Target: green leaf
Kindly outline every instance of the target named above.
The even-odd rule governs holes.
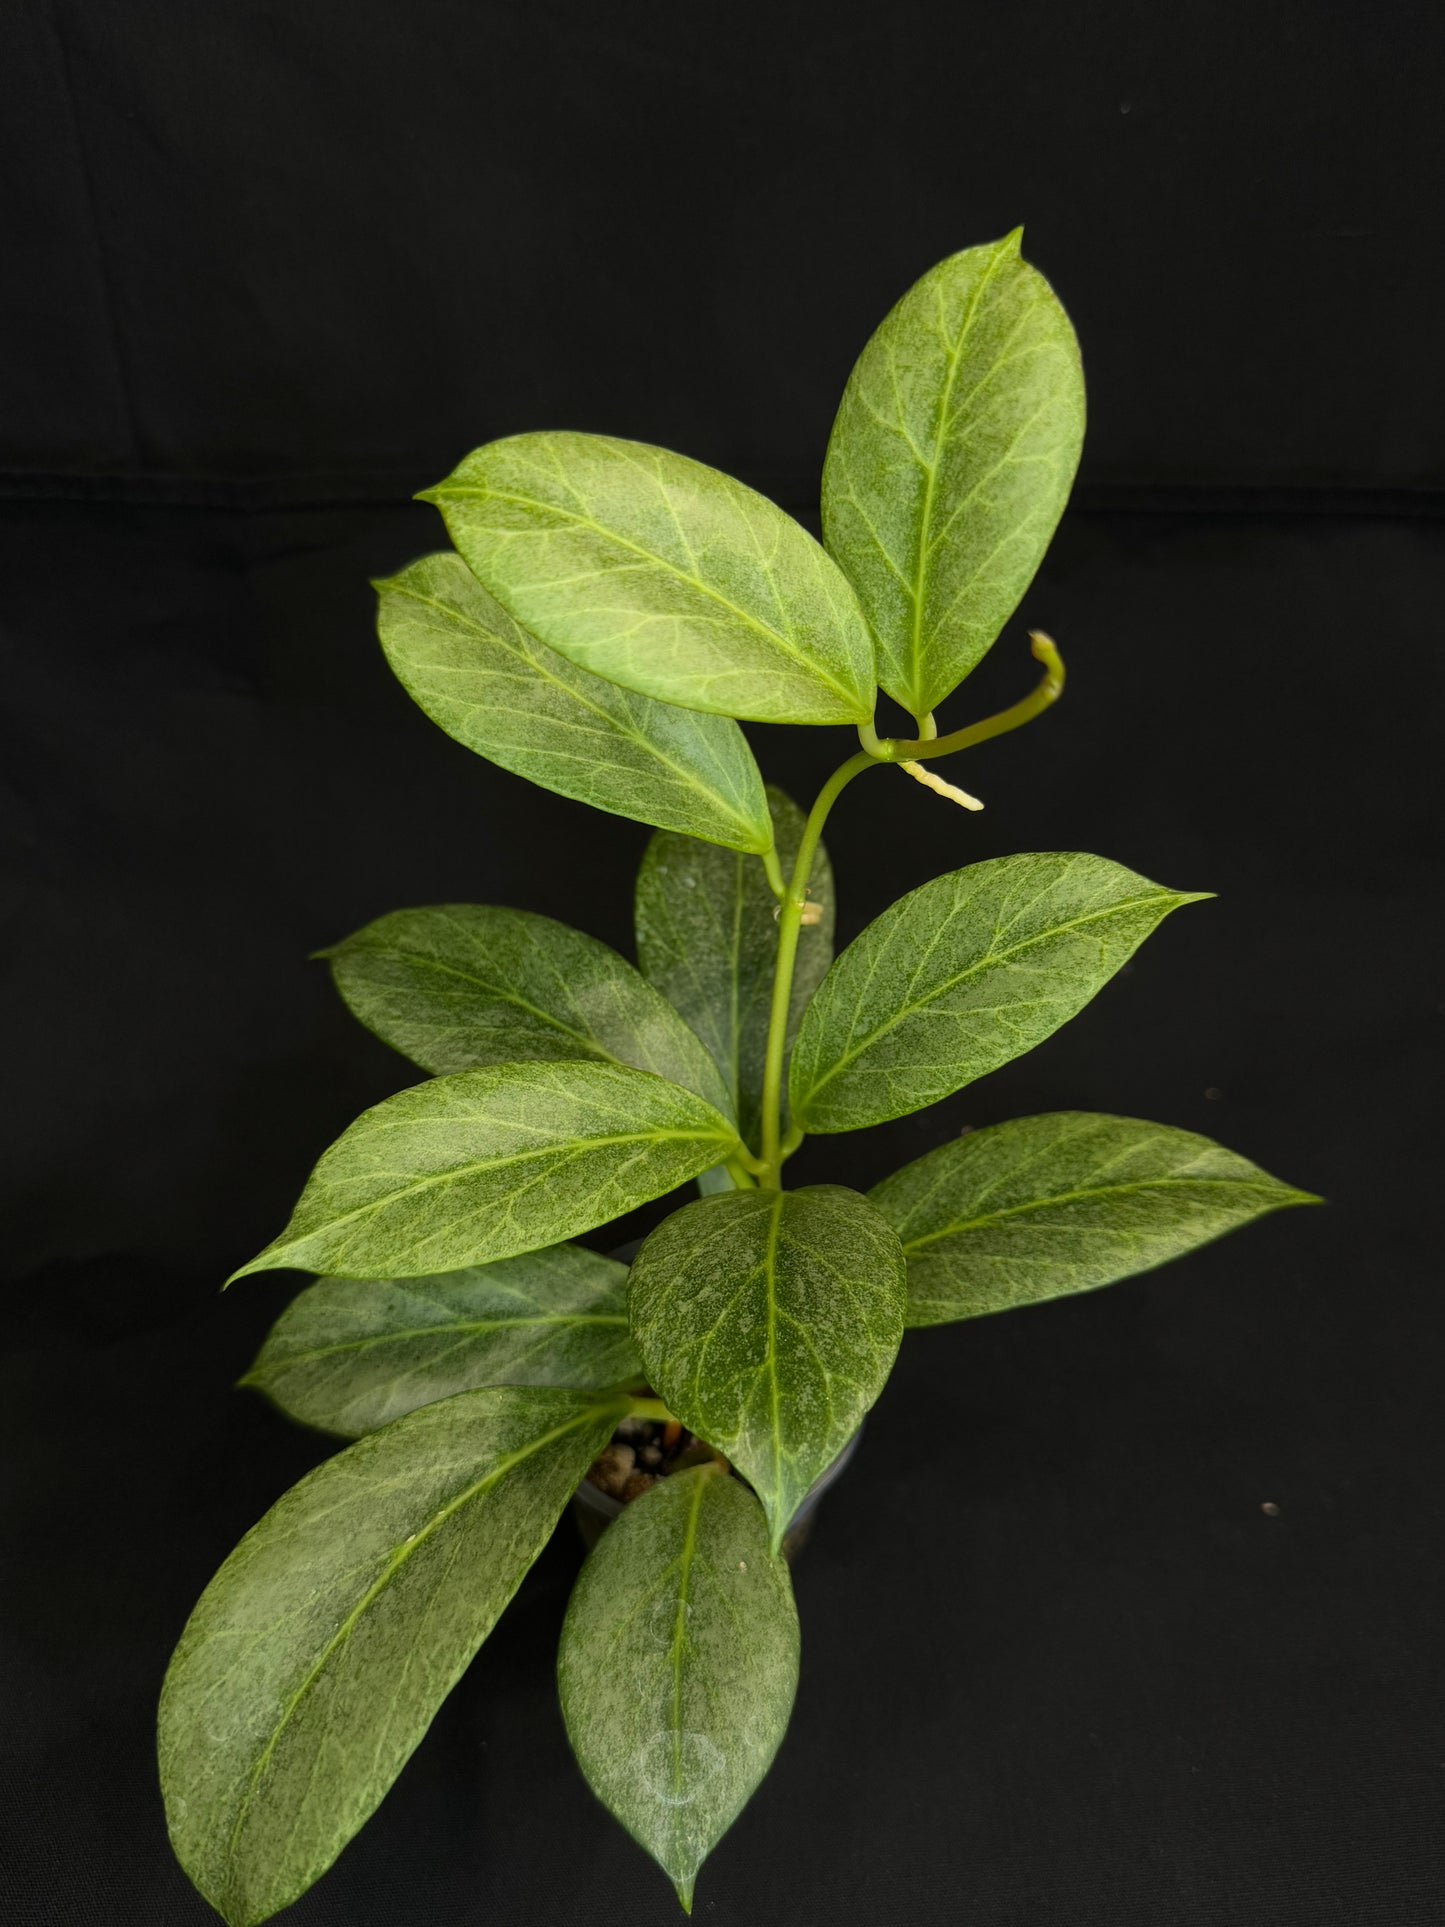
[[[186,1873],[232,1927],[253,1927],[293,1901],[323,1873],[375,1809],[531,1565],[622,1409],[617,1402],[541,1388],[486,1388],[426,1407],[351,1446],[304,1478],[247,1534],[210,1583],[187,1624],[165,1680],[158,1719],[160,1768],[171,1840]]]
[[[636,941],[643,974],[685,1018],[711,1053],[731,1091],[743,1141],[758,1145],[761,1089],[778,934],[776,904],[761,863],[662,832],[650,840],[639,873],[636,898]],[[834,879],[826,851],[820,843],[812,868],[811,897],[822,912],[820,921],[800,931],[790,1010],[789,1042],[795,1033],[804,1009],[832,960],[835,913]],[[779,789],[768,788],[778,854],[785,874],[790,876],[805,818]]]
[[[765,721],[856,724],[872,718],[875,689],[868,627],[846,578],[814,538],[773,503],[721,472],[659,447],[595,435],[557,432],[517,435],[474,450],[446,480],[420,496],[440,508],[455,545],[484,586],[543,643],[606,679],[685,708]]]
[[[923,718],[978,664],[1027,590],[1063,510],[1078,462],[1084,427],[1085,393],[1077,343],[1067,316],[1046,281],[1020,257],[1021,228],[998,242],[957,253],[927,273],[890,312],[864,349],[845,389],[825,461],[822,504],[825,541],[853,584],[878,640],[878,672],[883,688],[916,718]]]
[[[1140,1120],[1064,1111],[1020,1119],[979,1130],[928,1153],[875,1186],[869,1197],[901,1237],[908,1262],[908,1325],[922,1326],[962,1319],[1091,1289],[1147,1271],[1271,1210],[1318,1200],[1267,1175],[1249,1161],[1200,1135]]]
[[[362,1436],[423,1405],[484,1385],[539,1385],[591,1389],[615,1387],[641,1378],[640,1362],[629,1334],[626,1307],[627,1267],[581,1247],[565,1244],[429,1278],[380,1280],[325,1278],[301,1292],[277,1321],[244,1383],[264,1392],[285,1412],[304,1423],[347,1436]]]
[[[676,1417],[735,1462],[758,1492],[769,1518],[775,1548],[808,1489],[836,1458],[884,1386],[902,1338],[906,1295],[905,1266],[897,1235],[867,1199],[841,1186],[813,1186],[794,1191],[757,1190],[704,1198],[677,1211],[647,1238],[632,1267],[628,1313],[649,1380]]]
[[[1201,897],[1165,889],[1106,859],[1064,852],[990,859],[938,878],[905,895],[869,926],[835,962],[807,1010],[793,1054],[790,1079],[793,1116],[810,1132],[840,1132],[904,1115],[942,1098],[1034,1047],[1082,1008],[1171,910]]]
[[[290,1266],[360,1279],[424,1276],[532,1251],[604,1223],[696,1176],[734,1151],[737,1133],[717,1111],[690,1093],[647,1073],[600,1064],[508,1063],[437,1079],[399,1093],[367,1111],[322,1155],[284,1232],[233,1276]]]
[[[726,1114],[733,1108],[725,1084],[707,1051],[662,994],[609,946],[546,916],[493,906],[449,905],[391,912],[326,951],[338,989],[355,1016],[389,1044],[435,1075],[506,1062],[590,1059],[649,1071],[691,1091]],[[680,839],[712,853],[725,865],[745,860],[734,853]]]
[[[755,1498],[714,1463],[667,1477],[625,1508],[592,1550],[575,1585],[561,1636],[558,1684],[571,1747],[593,1791],[674,1882],[684,1909],[690,1912],[696,1873],[766,1773],[785,1733],[796,1689],[800,1636],[787,1565],[770,1551],[764,1519]]]
[[[761,779],[749,747],[735,722],[679,709],[606,681],[560,656],[522,629],[481,586],[458,555],[446,552],[424,558],[389,580],[379,582],[379,633],[390,664],[402,685],[428,716],[463,745],[533,783],[614,814],[745,850],[766,851],[769,831]]]

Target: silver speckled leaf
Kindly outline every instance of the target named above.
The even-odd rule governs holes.
[[[439,1076],[501,1062],[591,1060],[647,1070],[693,1092],[727,1115],[733,1102],[709,1054],[664,996],[608,945],[551,918],[503,907],[459,904],[392,911],[325,951],[339,992],[361,1022],[423,1068]],[[690,839],[678,839],[728,865],[747,861],[741,855]]]
[[[569,1738],[585,1776],[600,1799],[668,1874],[690,1913],[696,1872],[767,1772],[787,1727],[798,1676],[799,1632],[787,1566],[769,1547],[766,1525],[756,1498],[714,1464],[672,1475],[627,1506],[590,1553],[573,1591],[559,1647],[559,1687]]]
[[[376,1808],[550,1535],[566,1503],[625,1406],[569,1391],[489,1387],[425,1407],[351,1446],[301,1480],[243,1539],[207,1587],[185,1628],[165,1680],[159,1714],[159,1763],[171,1842],[190,1879],[233,1927],[253,1927],[295,1900],[321,1875]]]
[[[363,1279],[424,1276],[540,1249],[598,1225],[685,1182],[733,1153],[737,1133],[718,1111],[691,1093],[647,1073],[598,1063],[508,1063],[438,1078],[399,1093],[367,1111],[321,1156],[283,1233],[233,1276],[286,1266]]]
[[[423,498],[440,508],[457,549],[487,590],[548,647],[608,680],[685,708],[762,721],[857,724],[871,719],[876,689],[868,625],[845,575],[812,536],[775,504],[722,472],[660,447],[598,435],[558,432],[521,434],[480,447]]]
[[[638,1379],[641,1370],[626,1318],[627,1267],[580,1246],[564,1244],[432,1277],[382,1280],[323,1278],[300,1293],[280,1316],[243,1383],[261,1391],[298,1421],[346,1436],[362,1436],[420,1406],[484,1385],[542,1385],[590,1389],[615,1387]]]
[[[908,1261],[908,1324],[922,1326],[968,1318],[1096,1288],[1158,1266],[1267,1212],[1314,1200],[1204,1136],[1162,1125],[1099,1114],[1063,1112],[1012,1120],[979,1130],[930,1152],[874,1186],[869,1197],[899,1233]]]
[[[777,905],[759,860],[661,832],[650,840],[638,875],[635,912],[638,955],[643,974],[683,1016],[714,1058],[731,1092],[743,1141],[757,1149],[760,1133],[760,1100],[778,934]],[[809,999],[832,961],[836,903],[833,873],[825,848],[819,843],[812,867],[810,895],[821,917],[800,930],[790,1006],[789,1045]],[[777,850],[785,876],[790,876],[804,824],[803,814],[781,790],[768,786]]]
[[[880,685],[920,720],[974,668],[995,640],[1035,574],[1068,498],[1084,435],[1085,397],[1078,347],[1067,316],[1046,280],[1020,256],[1021,229],[995,243],[967,249],[939,263],[904,295],[869,340],[846,385],[825,460],[822,503],[825,540],[855,587],[875,634]]]
[[[735,1463],[759,1493],[777,1546],[802,1498],[843,1448],[886,1383],[903,1333],[906,1291],[904,1257],[895,1231],[861,1194],[840,1186],[815,1186],[787,1192],[754,1190],[704,1198],[675,1212],[647,1238],[632,1267],[628,1316],[651,1383],[677,1417]]]
[[[377,585],[379,634],[393,672],[421,709],[452,737],[485,758],[533,783],[610,813],[744,850],[767,850],[769,829],[761,778],[749,747],[735,722],[668,705],[594,675],[559,655],[527,632],[484,590],[459,556],[447,551],[425,558]]]
[[[1106,859],[1078,852],[993,858],[945,875],[906,894],[874,921],[835,961],[807,1010],[794,1048],[790,1076],[792,1115],[811,1133],[861,1128],[915,1111],[950,1094],[1039,1044],[1085,1005],[1172,910],[1199,897],[1170,891]]]

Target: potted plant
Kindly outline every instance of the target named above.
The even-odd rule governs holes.
[[[584,1562],[560,1637],[561,1712],[586,1780],[691,1902],[697,1870],[765,1774],[790,1716],[800,1643],[783,1546],[792,1521],[883,1390],[905,1331],[1032,1303],[1139,1273],[1303,1194],[1205,1138],[1160,1124],[1075,1112],[1021,1118],[947,1141],[863,1194],[831,1183],[789,1188],[786,1165],[805,1135],[857,1130],[931,1105],[1041,1042],[1084,1006],[1167,914],[1197,899],[1093,854],[1054,851],[977,861],[907,892],[834,958],[825,819],[845,785],[892,767],[969,810],[981,805],[939,768],[960,751],[1024,723],[1058,698],[1065,672],[1050,639],[1032,636],[1043,679],[1008,711],[958,727],[935,714],[987,651],[1027,589],[1066,502],[1083,437],[1084,386],[1070,321],[1014,234],[943,260],[903,297],[866,345],[845,389],[823,468],[823,544],[758,493],[678,453],[585,433],[520,434],[480,448],[431,491],[454,545],[378,584],[382,646],[405,689],[449,734],[521,777],[654,828],[637,883],[638,968],[587,935],[526,911],[458,904],[393,912],[323,952],[352,1011],[428,1076],[364,1113],[319,1160],[284,1231],[235,1275],[283,1267],[321,1274],[282,1315],[249,1377],[287,1413],[354,1441],[279,1500],[219,1569],[184,1630],[161,1695],[159,1760],[172,1842],[194,1884],[234,1927],[263,1921],[307,1890],[372,1813],[594,1466],[624,1504]],[[846,727],[857,741],[806,812],[763,783],[738,720]],[[571,1241],[695,1180],[627,1266]],[[904,735],[878,733],[879,689],[912,721]]]

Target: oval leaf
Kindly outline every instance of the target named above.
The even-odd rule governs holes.
[[[288,1266],[362,1279],[423,1276],[532,1251],[603,1223],[677,1186],[733,1153],[737,1134],[719,1113],[692,1094],[647,1073],[598,1064],[512,1063],[437,1079],[397,1094],[366,1112],[322,1155],[283,1234],[233,1276]]]
[[[449,905],[391,912],[326,951],[338,989],[354,1014],[383,1040],[435,1075],[506,1062],[588,1059],[646,1070],[688,1089],[727,1114],[732,1107],[727,1088],[706,1049],[661,993],[608,945],[542,915],[491,906]],[[740,855],[679,838],[690,847],[706,849],[726,866],[745,861]]]
[[[446,552],[424,558],[390,580],[377,582],[379,634],[391,668],[416,703],[453,738],[500,766],[534,783],[607,812],[744,850],[767,850],[769,829],[761,779],[750,749],[735,722],[677,708],[608,682],[560,656],[522,629],[480,585],[459,556]]]
[[[440,508],[455,546],[484,586],[534,635],[572,661],[616,683],[691,709],[765,721],[856,724],[871,719],[874,703],[872,648],[864,618],[846,578],[813,537],[772,502],[723,473],[659,447],[595,435],[559,432],[517,435],[476,449],[447,479],[421,496]]]
[[[1169,891],[1106,859],[1079,853],[1024,855],[988,860],[936,879],[902,897],[863,932],[834,963],[805,1015],[793,1055],[790,1084],[793,1116],[810,1132],[839,1132],[901,1116],[941,1099],[1037,1045],[1083,1007],[1172,909],[1201,897]]]
[[[868,342],[845,389],[825,460],[822,508],[826,543],[853,584],[878,640],[878,675],[883,688],[914,716],[922,719],[976,666],[1000,632],[1033,578],[1065,505],[1079,459],[1086,410],[1082,368],[1072,326],[1049,285],[1020,255],[1021,228],[997,243],[964,250],[931,269],[897,304]]]
[[[1271,1210],[1318,1200],[1269,1176],[1250,1161],[1197,1134],[1137,1120],[1074,1111],[1018,1119],[982,1129],[932,1151],[876,1185],[869,1197],[899,1233],[908,1261],[908,1324],[915,1327],[953,1321],[1095,1288],[1153,1268]]]
[[[658,834],[650,840],[639,872],[635,908],[638,955],[643,974],[682,1015],[707,1048],[725,1078],[744,1141],[756,1148],[759,1138],[761,1089],[778,934],[777,906],[761,863],[675,835]],[[832,960],[835,911],[834,879],[825,848],[817,846],[809,895],[822,914],[819,921],[800,930],[790,1011],[789,1044],[806,1005]],[[777,850],[785,875],[790,875],[805,821],[802,813],[779,789],[768,787]]]
[[[894,1229],[864,1197],[840,1186],[816,1186],[788,1192],[756,1190],[704,1198],[674,1213],[648,1237],[633,1264],[629,1296],[631,1327],[651,1383],[677,1417],[735,1463],[755,1488],[768,1515],[775,1549],[808,1488],[831,1465],[883,1388],[902,1339],[906,1293],[904,1258]]]
[[[583,1565],[568,1608],[559,1650],[560,1699],[572,1748],[593,1791],[673,1880],[684,1908],[690,1913],[696,1872],[766,1774],[787,1727],[798,1676],[799,1630],[786,1562],[770,1552],[764,1519],[755,1498],[714,1463],[668,1477],[623,1509]]]
[[[306,1424],[351,1437],[362,1436],[421,1406],[483,1385],[540,1385],[590,1389],[616,1387],[640,1378],[640,1364],[628,1328],[626,1308],[627,1267],[584,1248],[566,1244],[429,1278],[383,1280],[323,1279],[300,1293],[275,1324],[244,1383],[264,1393],[289,1415]]]
[[[208,1586],[190,1619],[165,1679],[159,1718],[160,1769],[172,1844],[191,1880],[233,1927],[253,1927],[293,1901],[322,1874],[375,1809],[548,1538],[569,1497],[614,1426],[621,1406],[574,1393],[532,1388],[487,1388],[427,1407],[350,1447],[303,1479],[244,1538]]]

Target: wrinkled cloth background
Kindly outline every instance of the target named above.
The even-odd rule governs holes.
[[[648,832],[526,787],[442,737],[392,682],[374,640],[369,580],[444,542],[435,513],[408,498],[479,442],[526,427],[575,426],[662,442],[739,473],[809,520],[831,414],[854,354],[889,304],[938,257],[1019,223],[1082,335],[1092,419],[1076,501],[1023,608],[944,726],[1007,703],[1033,680],[1025,623],[1058,637],[1071,678],[1057,711],[966,759],[986,813],[967,818],[888,770],[849,790],[829,826],[845,941],[899,893],[943,869],[1015,849],[1088,848],[1218,900],[1177,917],[1064,1033],[931,1113],[806,1147],[796,1174],[864,1185],[967,1124],[1078,1106],[1201,1129],[1328,1200],[1098,1295],[914,1336],[796,1572],[805,1660],[793,1730],[770,1777],[701,1878],[705,1921],[999,1927],[1414,1927],[1441,1919],[1439,1042],[1443,1035],[1438,750],[1445,432],[1440,11],[1418,0],[1098,5],[631,6],[18,0],[0,16],[5,294],[0,310],[0,611],[6,1030],[0,1878],[14,1927],[197,1927],[211,1917],[168,1854],[150,1734],[163,1665],[198,1591],[245,1528],[330,1447],[231,1387],[299,1278],[218,1282],[278,1228],[316,1155],[356,1113],[417,1075],[347,1018],[309,952],[391,907],[448,900],[517,902],[629,948],[630,882]],[[293,1915],[298,1927],[674,1921],[668,1887],[589,1795],[566,1752],[550,1661],[580,1549],[566,1523],[376,1818]],[[766,774],[805,798],[848,748],[842,732],[750,729]]]

